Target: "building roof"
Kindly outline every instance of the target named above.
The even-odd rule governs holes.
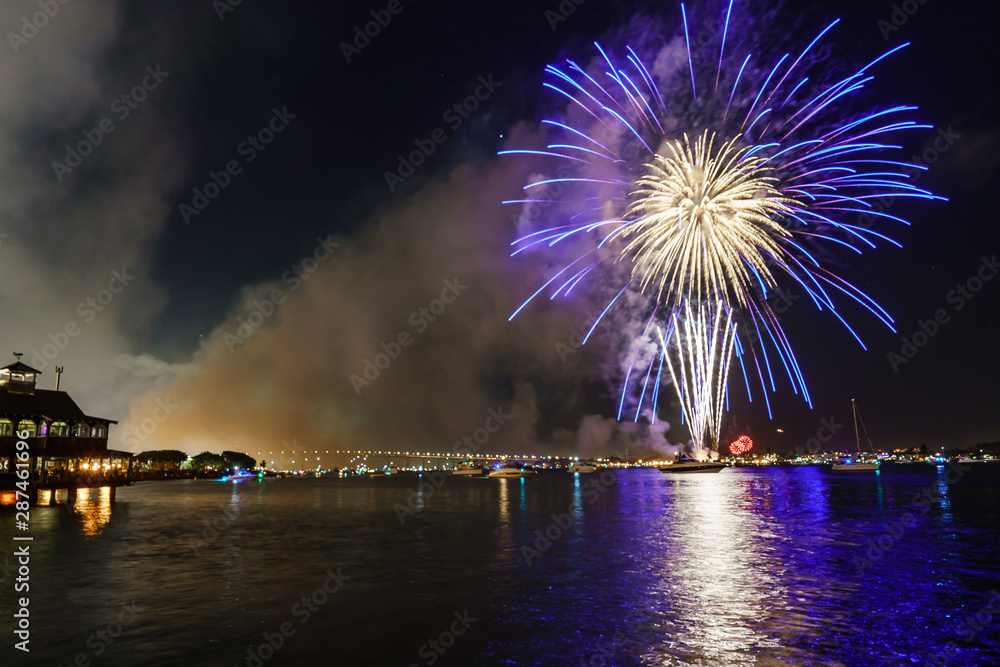
[[[118,423],[113,420],[87,416],[66,392],[60,391],[35,389],[33,393],[18,393],[8,391],[6,387],[0,386],[0,418],[31,418],[35,420],[42,417],[55,421],[61,421],[69,423],[84,421],[93,422]]]
[[[43,451],[46,458],[105,458],[126,458],[135,456],[135,453],[108,449],[106,440],[90,438],[75,438],[59,437],[48,439],[43,449],[35,451]]]
[[[35,369],[19,361],[17,361],[1,368],[0,370],[7,370],[13,373],[30,373],[38,375],[42,372]]]

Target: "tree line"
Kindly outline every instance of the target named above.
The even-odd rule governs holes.
[[[151,450],[142,452],[136,455],[135,460],[141,470],[165,472],[175,470],[210,471],[210,470],[225,471],[244,469],[252,469],[256,467],[256,460],[249,456],[240,452],[224,451],[220,454],[206,451],[190,457],[184,452],[176,450]]]

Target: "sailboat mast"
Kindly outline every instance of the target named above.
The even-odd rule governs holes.
[[[856,435],[856,443],[859,455],[861,455],[860,440],[858,429],[858,425],[857,412],[856,408],[855,399],[852,398],[852,410],[854,418],[854,423]]]

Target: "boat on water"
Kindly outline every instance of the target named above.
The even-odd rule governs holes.
[[[502,466],[490,471],[488,477],[493,478],[523,478],[530,477],[536,474],[535,470],[526,467],[518,464],[507,463]]]
[[[833,464],[831,469],[838,472],[867,472],[878,471],[880,467],[880,463],[878,462],[873,463],[860,461],[856,461],[849,459],[843,463],[837,464]]]
[[[582,461],[574,461],[567,469],[568,472],[573,473],[593,473],[599,470],[598,466]]]
[[[462,476],[480,476],[485,475],[487,471],[483,466],[470,462],[464,462],[455,468],[452,472],[453,475]]]
[[[878,471],[880,462],[876,461],[873,463],[864,461],[861,449],[861,441],[858,428],[859,420],[864,431],[873,456],[875,452],[869,436],[857,409],[856,404],[854,399],[852,399],[852,409],[854,417],[854,421],[858,453],[857,460],[848,459],[844,463],[834,464],[831,469],[838,472],[867,472]]]
[[[234,473],[221,478],[221,481],[240,481],[250,479],[258,479],[258,474],[242,469]]]
[[[675,463],[659,467],[660,472],[665,473],[701,473],[718,472],[727,467],[727,464],[716,461],[698,461],[689,457],[684,457]]]
[[[403,472],[397,467],[391,466],[387,466],[381,469],[376,470],[370,473],[370,477],[383,477],[397,475]]]

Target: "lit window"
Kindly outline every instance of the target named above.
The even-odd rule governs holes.
[[[18,426],[18,432],[27,431],[27,437],[34,437],[36,434],[36,425],[33,421],[27,420],[22,420]]]
[[[82,423],[78,423],[73,426],[72,432],[72,436],[77,437],[89,437],[90,429],[89,425]]]
[[[48,435],[55,437],[66,437],[69,433],[69,425],[65,422],[53,422],[49,429]]]
[[[11,421],[3,418],[0,422],[0,436],[12,436],[12,425]]]

